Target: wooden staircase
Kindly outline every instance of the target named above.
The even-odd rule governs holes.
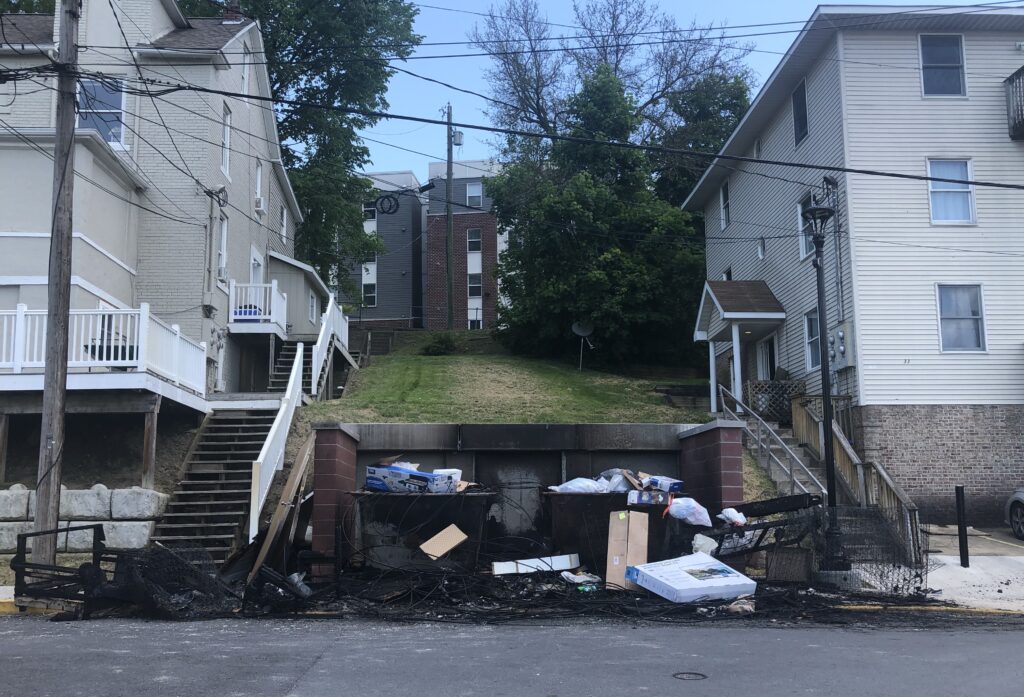
[[[275,360],[274,367],[269,379],[268,392],[281,393],[285,392],[297,351],[298,341],[285,341],[282,346]],[[303,391],[308,393],[308,387],[311,383],[313,342],[304,342],[303,351],[303,373],[302,377]]]
[[[205,549],[218,564],[225,560],[237,542],[248,516],[251,487],[252,464],[260,453],[276,414],[276,410],[258,410],[236,411],[216,411],[205,421],[186,462],[186,474],[171,498],[164,516],[157,522],[152,541],[171,546],[178,544],[199,545]]]

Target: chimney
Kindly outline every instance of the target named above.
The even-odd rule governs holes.
[[[225,5],[222,24],[242,23],[244,17],[241,10],[240,3],[236,0],[229,0]]]

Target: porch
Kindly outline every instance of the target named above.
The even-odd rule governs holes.
[[[234,280],[229,281],[229,308],[228,331],[237,334],[274,334],[284,341],[288,334],[288,301],[286,293],[281,292],[276,279],[268,283],[238,283]]]

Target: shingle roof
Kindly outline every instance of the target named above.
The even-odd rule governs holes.
[[[236,23],[224,24],[222,18],[189,18],[191,27],[172,31],[153,42],[151,46],[156,48],[175,49],[220,50],[233,38],[246,28],[253,24],[253,20],[246,20]]]
[[[724,313],[785,313],[782,305],[772,292],[766,282],[762,280],[730,281],[708,281],[708,287]]]
[[[0,40],[0,45],[7,44],[53,44],[53,15],[47,14],[2,14],[0,18],[0,26],[3,30]]]

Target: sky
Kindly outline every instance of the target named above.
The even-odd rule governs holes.
[[[755,88],[760,88],[790,45],[803,22],[810,17],[818,3],[810,0],[724,0],[697,2],[686,0],[651,0],[675,17],[679,26],[687,26],[694,22],[723,26],[794,22],[780,26],[737,30],[733,33],[777,32],[770,35],[747,38],[754,49],[745,59],[756,78]],[[372,128],[362,132],[373,160],[364,170],[370,172],[412,170],[423,184],[427,179],[427,162],[444,160],[446,146],[444,126],[383,119]],[[483,99],[399,73],[392,78],[387,94],[390,113],[441,119],[445,105],[451,102],[455,122],[489,124]],[[481,17],[453,10],[486,11],[491,3],[485,0],[413,0],[420,9],[414,30],[428,42],[464,41],[468,31]],[[483,74],[490,61],[485,56],[468,58],[420,59],[395,64],[425,76],[442,80],[459,87],[489,95],[488,86]],[[464,146],[455,149],[454,158],[467,160],[485,159],[494,151],[490,144],[494,136],[479,131],[465,130]],[[572,0],[540,0],[549,22],[574,24]],[[448,53],[475,53],[479,50],[468,46],[428,46],[417,49],[415,56]],[[979,0],[934,0],[929,4],[962,5]],[[393,145],[417,151],[427,156],[401,151]],[[556,33],[573,33],[572,29],[555,29]]]

